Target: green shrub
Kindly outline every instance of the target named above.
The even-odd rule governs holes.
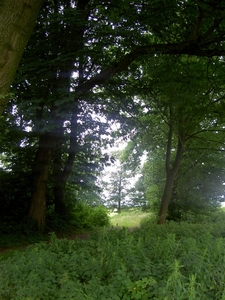
[[[25,172],[17,170],[15,173],[11,172],[4,171],[0,169],[0,219],[8,221],[8,217],[9,218],[16,222],[20,221],[24,216],[28,214],[29,204],[31,193],[31,175],[29,171]]]
[[[9,218],[8,219],[4,218],[6,219],[0,221],[0,233],[1,237],[0,242],[0,247],[4,247],[27,244],[38,241],[43,240],[44,237],[39,233],[35,222],[28,218],[24,218],[19,221],[15,222],[13,219]]]
[[[46,222],[47,228],[49,231],[66,232],[70,231],[74,229],[74,226],[71,224],[70,219],[69,217],[68,220],[64,219],[64,216],[63,218],[54,212],[51,212],[51,213],[47,215]]]
[[[72,211],[71,218],[71,222],[76,228],[80,228],[89,229],[100,226],[107,226],[110,224],[110,220],[107,209],[102,206],[93,207],[83,204],[79,201],[75,206]]]
[[[76,229],[91,229],[95,227],[108,226],[110,222],[110,220],[107,209],[102,206],[92,207],[81,202],[77,202],[75,206],[72,207],[70,212],[65,216],[63,218],[54,212],[50,212],[47,216],[47,227],[52,231],[62,232],[69,231]]]
[[[97,227],[99,226],[103,227],[104,226],[108,226],[110,223],[110,219],[108,211],[104,206],[98,206],[94,208],[93,208],[90,215],[90,221],[92,225]]]

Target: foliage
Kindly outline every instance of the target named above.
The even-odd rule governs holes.
[[[29,200],[31,192],[31,181],[29,172],[25,172],[21,170],[17,170],[14,172],[0,170],[0,216],[1,220],[6,220],[10,219],[16,222],[20,221],[27,215],[29,203]]]
[[[139,92],[140,99],[138,100],[140,107],[139,113],[136,117],[137,121],[135,136],[136,144],[140,148],[148,151],[148,160],[143,169],[144,178],[141,178],[145,187],[145,197],[150,201],[150,205],[156,208],[161,198],[160,214],[165,216],[167,212],[167,207],[170,201],[170,217],[180,219],[187,213],[210,208],[223,194],[223,179],[224,167],[223,163],[224,123],[216,111],[222,104],[217,84],[213,79],[215,72],[213,68],[214,61],[208,62],[208,73],[205,77],[205,68],[206,60],[195,58],[190,59],[174,57],[167,59],[159,57],[144,64],[144,68],[147,68],[147,76],[143,75],[141,79],[142,83]],[[221,64],[216,71],[219,71]]]
[[[212,151],[209,149],[199,150],[197,149],[203,145],[196,142],[185,153],[174,185],[170,204],[168,210],[168,219],[176,221],[189,219],[202,213],[207,213],[217,208],[221,200],[221,197],[224,193],[224,166],[223,151]],[[149,204],[150,210],[153,212],[158,210],[160,200],[163,190],[163,186],[165,179],[164,162],[162,149],[158,149],[149,153],[143,166],[142,171],[142,177],[139,179],[144,187],[145,192],[145,196]]]
[[[9,218],[8,219],[4,219],[0,221],[0,233],[1,237],[0,244],[0,248],[11,247],[28,245],[37,242],[48,239],[48,234],[46,239],[46,233],[41,233],[37,231],[37,226],[33,221],[26,217],[18,221],[16,221]]]
[[[159,207],[159,202],[163,192],[163,186],[165,181],[166,173],[165,175],[164,160],[164,152],[160,149],[155,149],[155,151],[149,151],[144,164],[141,171],[142,175],[139,179],[139,180],[142,184],[144,188],[145,194],[145,198],[151,211],[154,212],[158,211]]]
[[[102,172],[99,181],[100,185],[102,189],[101,196],[103,199],[105,205],[109,208],[116,208],[120,212],[121,209],[125,209],[129,207],[139,206],[143,205],[144,200],[141,199],[142,193],[137,193],[137,189],[135,185],[135,178],[138,174],[137,168],[131,168],[125,156],[126,154],[124,150],[118,150],[111,152],[114,160],[108,169],[106,165],[106,167]]]
[[[225,294],[224,273],[225,264],[224,260],[225,250],[224,234],[225,230],[224,214],[222,214],[219,221],[207,220],[207,222],[192,224],[184,222],[177,224],[171,221],[163,226],[159,226],[151,222],[145,222],[140,229],[136,229],[132,234],[125,229],[105,230],[101,233],[92,236],[87,240],[58,240],[53,233],[49,244],[41,243],[31,246],[23,252],[15,253],[12,258],[1,262],[0,281],[0,299],[62,299],[110,299],[114,300],[125,299],[166,299],[170,300],[175,299],[187,300],[201,299],[206,300],[211,299],[216,300],[223,299]]]
[[[222,153],[219,152],[209,153],[209,151],[202,151],[200,156],[198,153],[194,164],[190,163],[190,159],[184,159],[176,180],[168,212],[168,218],[175,220],[187,220],[201,214],[206,214],[217,209],[224,194],[224,170],[225,172],[223,157]]]
[[[116,166],[114,170],[107,174],[108,173],[103,173],[104,181],[101,182],[103,188],[102,189],[102,197],[104,197],[105,202],[104,204],[109,208],[117,208],[118,211],[120,211],[122,207],[126,206],[127,200],[127,196],[128,192],[127,188],[128,182],[128,177],[129,175],[124,171],[122,166]],[[107,182],[107,178],[108,176],[108,180]]]
[[[106,208],[102,206],[92,207],[88,205],[83,204],[82,202],[78,202],[74,207],[72,210],[71,215],[71,223],[75,228],[79,228],[90,229],[95,227],[104,226],[108,226],[110,222],[107,209]]]
[[[31,194],[31,202],[29,214],[41,226],[45,224],[46,191],[51,198],[48,204],[54,204],[56,214],[64,213],[64,208],[69,206],[65,195],[68,185],[72,186],[78,199],[91,198],[91,193],[79,193],[82,187],[97,188],[94,184],[96,177],[108,158],[100,153],[107,139],[111,145],[116,137],[122,135],[124,139],[132,138],[133,152],[135,158],[145,149],[154,151],[158,146],[165,151],[168,125],[173,125],[174,135],[169,149],[168,170],[173,163],[174,155],[172,149],[181,136],[185,136],[184,142],[195,134],[195,130],[206,131],[210,126],[216,131],[223,128],[223,119],[218,112],[223,111],[223,75],[224,11],[224,5],[220,0],[214,4],[209,1],[132,1],[124,0],[120,3],[113,1],[59,1],[46,1],[38,19],[36,28],[27,47],[15,80],[13,84],[14,94],[4,115],[6,124],[2,125],[1,148],[4,166],[10,166],[11,175],[4,173],[2,182],[7,184],[3,189],[4,212],[20,216],[27,214],[28,200]],[[156,183],[137,193],[133,191],[133,198],[136,204],[139,197],[145,198],[152,197],[156,201],[157,194],[161,192],[161,177],[160,184]],[[117,119],[121,124],[119,133],[110,134],[108,125]],[[214,143],[218,136],[201,132],[200,137],[202,142],[214,137]],[[15,192],[8,192],[7,177],[12,185],[18,177]],[[19,178],[21,162],[26,176]],[[28,179],[32,173],[32,186]],[[193,54],[206,57],[192,57]],[[21,193],[20,185],[25,190]],[[96,196],[95,203],[100,199]]]
[[[100,205],[96,206],[92,206],[85,204],[81,202],[77,202],[76,204],[70,207],[70,212],[65,216],[63,218],[57,214],[49,207],[46,218],[46,227],[44,232],[38,232],[37,224],[30,219],[26,217],[19,220],[15,220],[14,218],[3,218],[0,223],[0,234],[1,236],[0,247],[5,247],[19,245],[25,245],[43,240],[48,239],[49,232],[57,232],[57,234],[65,236],[71,233],[78,232],[81,230],[90,230],[101,227],[109,226],[110,222],[110,218],[108,212],[106,208]]]
[[[47,226],[48,230],[60,232],[65,233],[71,232],[75,230],[86,229],[91,229],[95,227],[102,226],[108,226],[108,217],[106,209],[100,206],[94,207],[91,206],[78,201],[73,207],[70,207],[68,214],[63,217],[63,218],[57,214],[53,212],[49,213],[47,220]],[[100,220],[96,220],[98,215]]]
[[[32,176],[31,206],[28,215],[39,223],[44,223],[46,188],[48,195],[48,202],[55,204],[55,212],[64,215],[68,206],[66,195],[69,180],[70,189],[73,185],[74,194],[78,194],[82,190],[77,199],[84,198],[83,188],[97,189],[94,182],[99,171],[107,160],[107,155],[101,155],[101,149],[108,137],[108,122],[103,122],[99,119],[106,107],[95,98],[94,93],[90,93],[87,97],[79,91],[79,86],[97,73],[105,64],[104,54],[108,51],[106,44],[112,45],[111,26],[107,22],[96,22],[96,17],[102,17],[102,9],[100,4],[90,1],[82,2],[66,1],[62,0],[52,3],[45,3],[41,11],[36,28],[25,51],[23,59],[14,82],[15,96],[12,100],[8,109],[11,115],[10,122],[11,127],[16,128],[21,135],[14,155],[18,157],[18,151],[26,152],[26,148],[33,149],[29,163],[33,169]],[[100,33],[103,27],[105,34],[102,38],[96,35],[95,29]],[[13,147],[9,148],[4,155],[9,156]],[[46,180],[37,179],[45,174]],[[38,141],[38,148],[31,146]],[[41,182],[40,187],[34,185]],[[38,58],[34,62],[33,57]],[[43,156],[46,160],[43,164]],[[36,203],[40,201],[42,206]],[[106,34],[109,29],[110,35]],[[41,207],[42,212],[37,210]],[[27,127],[31,132],[27,132]]]

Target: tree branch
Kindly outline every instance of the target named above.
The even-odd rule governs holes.
[[[203,41],[210,36],[219,25],[223,20],[225,18],[218,18],[220,19],[216,19],[211,27],[201,36],[200,35],[200,40]]]
[[[189,151],[195,150],[193,151],[199,150],[197,151],[201,150],[214,151],[220,152],[224,152],[225,150],[225,149],[212,148],[204,147],[199,147],[195,148],[191,148],[185,149]]]
[[[218,48],[212,49],[204,49],[201,44],[193,43],[193,41],[189,41],[191,42],[187,42],[179,44],[160,44],[156,45],[142,46],[138,47],[132,51],[128,54],[127,54],[118,62],[113,63],[113,64],[99,73],[76,89],[76,93],[81,94],[86,93],[91,89],[96,86],[107,82],[109,78],[115,74],[128,70],[129,65],[140,57],[144,55],[162,54],[177,55],[183,54],[206,57],[221,56],[225,55],[225,49],[216,49]],[[210,44],[213,44],[213,40]]]
[[[205,13],[203,9],[198,5],[199,10],[199,14],[197,18],[196,17],[196,21],[193,29],[192,35],[192,39],[193,41],[197,41],[199,37],[199,32],[202,22],[204,18]]]
[[[203,129],[199,131],[194,133],[193,134],[188,136],[187,139],[187,140],[192,138],[201,133],[208,132],[224,132],[225,134],[225,129]]]

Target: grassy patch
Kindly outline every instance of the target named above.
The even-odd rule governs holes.
[[[136,227],[140,226],[141,221],[145,218],[151,215],[149,213],[138,210],[131,211],[133,210],[130,211],[125,211],[118,214],[119,213],[115,213],[111,214],[110,215],[111,224],[114,226],[125,227]]]

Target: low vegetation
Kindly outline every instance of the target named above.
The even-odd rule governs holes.
[[[52,232],[56,232],[59,237],[66,236],[70,234],[74,234],[82,232],[90,231],[94,230],[99,227],[109,226],[110,222],[110,219],[108,211],[105,207],[101,206],[92,207],[78,202],[73,208],[69,214],[62,218],[53,212],[50,212],[47,218],[47,226],[43,232],[38,231],[34,223],[30,220],[25,218],[20,221],[16,222],[11,220],[4,220],[4,219],[0,221],[0,248],[17,247],[23,246],[41,241],[45,241],[49,239],[49,234]]]
[[[224,278],[225,262],[225,213],[221,211],[201,219],[201,222],[192,223],[184,222],[176,223],[171,221],[162,226],[156,225],[152,218],[144,218],[140,228],[136,228],[131,234],[127,228],[106,228],[92,235],[86,240],[74,239],[76,240],[58,239],[52,232],[49,243],[39,243],[29,247],[25,251],[16,253],[10,258],[0,263],[0,300],[13,299],[74,299],[78,300],[89,299],[109,299],[113,300],[126,299],[163,299],[168,300],[177,299],[192,300],[196,299],[207,300],[225,299],[225,282]]]

